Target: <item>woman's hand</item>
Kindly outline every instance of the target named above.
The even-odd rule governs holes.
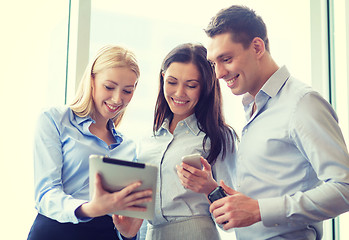
[[[202,169],[198,169],[191,166],[185,163],[181,163],[181,166],[176,166],[177,170],[177,174],[180,180],[182,185],[186,188],[198,193],[203,193],[207,195],[212,191],[218,186],[217,182],[213,179],[211,168],[211,165],[202,157],[201,156],[200,160],[203,166],[203,168]]]
[[[112,216],[113,220],[115,226],[122,235],[127,238],[131,238],[135,236],[139,230],[143,222],[143,219],[134,218],[118,215],[113,214]]]
[[[131,193],[138,188],[141,184],[140,182],[136,182],[129,185],[124,188],[118,192],[110,193],[104,190],[102,184],[100,175],[96,173],[95,184],[95,191],[93,197],[91,201],[80,206],[76,211],[76,217],[96,217],[101,216],[120,210],[146,211],[146,207],[140,207],[141,204],[152,201],[152,190],[146,190],[138,192]]]

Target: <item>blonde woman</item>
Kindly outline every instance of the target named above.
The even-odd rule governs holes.
[[[125,238],[114,227],[113,220],[108,213],[123,209],[146,210],[135,206],[151,200],[151,191],[145,191],[129,194],[141,184],[137,182],[129,185],[119,192],[111,193],[104,191],[99,176],[96,176],[96,190],[92,198],[89,202],[89,172],[88,159],[90,154],[100,154],[132,161],[136,159],[135,143],[116,130],[123,116],[124,111],[131,100],[140,74],[139,68],[134,54],[128,50],[118,46],[105,46],[97,55],[86,69],[73,103],[69,106],[51,108],[43,112],[39,118],[35,136],[34,161],[35,177],[35,197],[38,214],[27,238],[31,240],[52,239],[112,239]]]

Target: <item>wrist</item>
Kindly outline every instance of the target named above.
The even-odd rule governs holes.
[[[88,202],[86,203],[85,203],[81,205],[75,210],[75,214],[77,218],[92,218],[97,217],[97,215],[93,213],[92,209],[90,205],[92,205]]]
[[[218,186],[217,182],[214,181],[207,189],[206,193],[205,191],[206,196],[207,196],[217,188]]]

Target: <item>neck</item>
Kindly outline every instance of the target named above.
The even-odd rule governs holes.
[[[279,67],[268,53],[262,57],[262,58],[259,65],[259,73],[260,79],[258,88],[254,90],[257,92],[249,93],[254,97],[268,80],[279,68]]]
[[[104,130],[108,130],[107,127],[108,120],[103,119],[97,116],[95,116],[94,121],[95,119],[95,124],[94,122],[93,126],[95,129]]]
[[[265,63],[263,65],[265,66],[263,66],[265,70],[264,69],[264,74],[262,75],[265,80],[264,83],[279,69],[279,67],[276,63],[271,57],[272,56],[268,55],[269,57],[265,59]]]
[[[172,134],[173,134],[174,131],[179,121],[181,121],[186,118],[180,116],[174,115],[170,123],[170,125],[169,129]]]

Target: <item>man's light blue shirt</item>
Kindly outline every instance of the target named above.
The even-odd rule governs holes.
[[[169,122],[167,119],[153,137],[143,139],[140,143],[138,150],[138,161],[152,164],[157,166],[159,170],[158,181],[158,189],[156,196],[155,216],[153,220],[148,222],[154,225],[158,225],[174,221],[178,221],[193,216],[210,216],[209,207],[209,203],[205,195],[196,193],[183,187],[176,172],[176,165],[180,165],[182,156],[198,153],[205,158],[209,155],[207,152],[210,148],[210,142],[208,139],[205,152],[203,148],[203,141],[205,134],[198,128],[195,114],[192,115],[178,123],[172,135],[169,129]],[[212,169],[214,177],[218,181],[222,179],[227,185],[232,186],[231,179],[232,167],[235,156],[235,152],[231,151],[233,146],[230,146],[225,157],[222,162],[221,155],[217,160]]]
[[[115,130],[113,122],[109,120],[109,128],[115,139],[115,143],[108,146],[106,143],[94,135],[89,130],[89,126],[95,121],[89,117],[82,118],[75,115],[69,107],[61,107],[59,108],[52,108],[45,111],[39,116],[35,137],[34,154],[34,176],[36,208],[40,214],[63,223],[68,222],[76,223],[89,219],[78,219],[75,215],[75,210],[81,205],[89,200],[89,155],[95,154],[117,158],[132,161],[136,160],[136,149],[135,143]]]
[[[330,104],[316,92],[301,82],[291,77],[286,67],[282,67],[271,76],[254,98],[258,110],[251,116],[254,99],[250,94],[246,94],[243,99],[247,122],[243,130],[237,158],[234,164],[233,184],[235,189],[252,198],[258,199],[262,221],[249,227],[235,229],[238,239],[316,239],[320,239],[322,235],[322,221],[336,216],[349,210],[349,161],[348,152],[340,129],[337,122],[337,116]]]

